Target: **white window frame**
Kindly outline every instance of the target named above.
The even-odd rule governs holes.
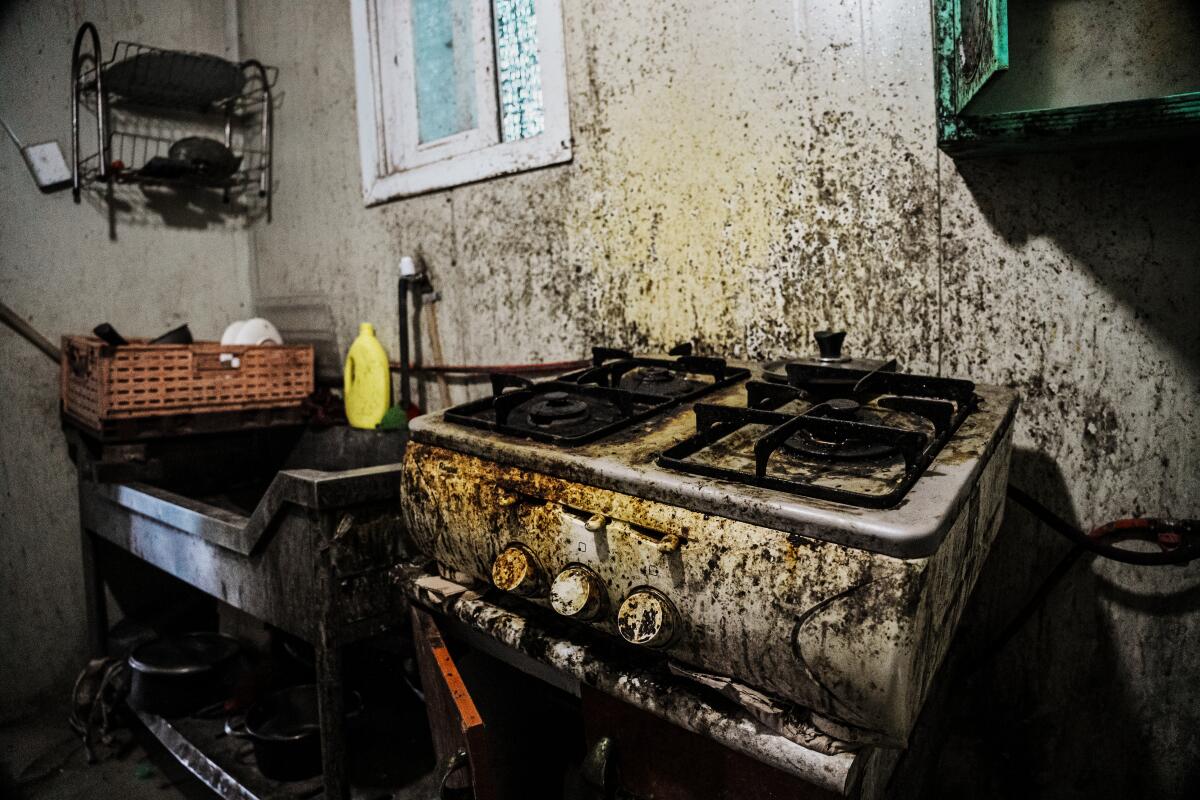
[[[534,0],[545,119],[544,130],[536,136],[507,142],[501,141],[493,34],[492,0],[471,0],[475,63],[477,128],[424,144],[419,142],[411,25],[411,0],[350,0],[355,57],[358,130],[364,201],[369,205],[498,176],[569,161],[572,157],[561,5],[560,0]]]

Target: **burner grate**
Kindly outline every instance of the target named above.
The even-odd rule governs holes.
[[[592,441],[665,410],[673,403],[669,398],[559,380],[535,383],[513,375],[496,375],[492,378],[495,391],[494,396],[470,402],[447,410],[444,418],[457,423],[486,430],[528,437],[548,444],[577,445]]]
[[[592,383],[603,386],[670,397],[679,403],[693,400],[709,392],[747,379],[751,375],[749,369],[729,367],[723,358],[693,356],[690,344],[676,346],[670,353],[675,359],[639,357],[623,350],[601,347],[593,348],[593,367],[561,378],[583,384]]]
[[[661,453],[658,463],[675,470],[863,507],[887,508],[897,504],[977,403],[972,382],[879,371],[874,372],[788,364],[789,384],[747,382],[745,407],[698,403],[695,407],[697,434]],[[844,471],[853,466],[858,474],[870,475],[874,464],[897,458],[902,459],[902,470],[885,491],[873,492],[826,484],[794,473],[772,473],[769,465],[780,450],[806,463]],[[736,433],[754,427],[767,429],[753,437],[748,459],[700,459]],[[890,411],[909,419],[920,420],[925,429],[918,430],[877,421]],[[805,410],[785,410],[785,405],[811,403]]]
[[[493,396],[457,406],[445,412],[445,418],[456,423],[510,435],[526,437],[549,444],[572,446],[594,441],[689,400],[750,377],[749,369],[729,367],[723,359],[692,356],[690,346],[673,349],[674,359],[643,358],[612,348],[593,348],[593,367],[538,384],[513,374],[491,375]]]

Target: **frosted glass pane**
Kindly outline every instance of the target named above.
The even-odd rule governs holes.
[[[544,130],[545,121],[540,68],[538,57],[537,25],[534,0],[494,0],[495,37],[498,90],[502,140],[509,141],[536,136]]]
[[[419,142],[424,143],[476,128],[475,66],[471,32],[471,0],[412,0],[413,36]]]

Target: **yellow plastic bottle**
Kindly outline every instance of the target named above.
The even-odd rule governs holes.
[[[344,368],[344,398],[346,415],[350,425],[356,428],[375,429],[391,404],[391,381],[388,358],[385,350],[375,335],[374,325],[361,322],[358,336],[349,349]]]

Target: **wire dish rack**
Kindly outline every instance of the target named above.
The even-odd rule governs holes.
[[[233,196],[248,194],[264,197],[269,176],[269,154],[255,146],[238,147],[239,168],[227,175],[207,173],[188,169],[179,165],[170,156],[171,147],[177,140],[165,136],[129,131],[114,130],[110,135],[107,151],[109,169],[106,178],[100,175],[100,152],[95,152],[83,159],[79,165],[82,186],[95,186],[108,179],[117,184],[132,184],[149,186],[192,187],[223,190]]]
[[[273,127],[273,89],[279,72],[253,59],[236,63],[211,54],[158,48],[127,41],[116,42],[109,59],[104,61],[96,25],[86,21],[77,31],[72,56],[72,142],[73,192],[77,203],[84,188],[112,191],[114,184],[153,186],[220,191],[226,203],[236,196],[262,203],[268,222],[271,216]],[[222,154],[223,169],[214,169],[211,163],[174,152],[173,146],[196,141]],[[89,113],[94,119],[94,146],[84,148],[83,139],[93,125],[85,120]]]

